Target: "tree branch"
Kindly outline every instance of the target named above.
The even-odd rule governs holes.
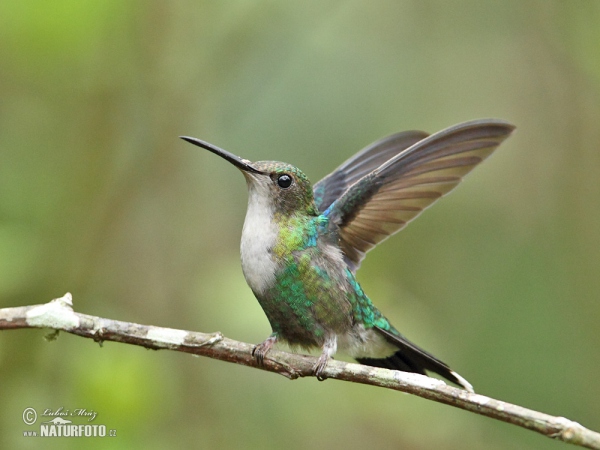
[[[73,311],[71,294],[67,294],[46,304],[0,309],[0,330],[24,328],[45,328],[72,333],[101,343],[106,340],[136,345],[152,349],[166,349],[195,354],[281,374],[290,379],[313,376],[314,357],[271,350],[265,359],[263,366],[258,366],[252,354],[253,345],[228,339],[218,332],[210,334],[129,323],[77,313]],[[556,417],[453,387],[440,380],[421,375],[331,360],[322,374],[329,378],[377,386],[404,392],[460,408],[535,431],[551,438],[588,448],[600,450],[600,434],[563,417]]]

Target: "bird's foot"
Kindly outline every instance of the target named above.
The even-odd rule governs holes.
[[[330,356],[326,353],[322,353],[319,357],[315,365],[314,365],[312,369],[314,374],[319,381],[324,381],[327,377],[324,375],[322,373],[326,366],[330,358]]]
[[[263,366],[264,362],[264,359],[266,355],[273,346],[277,340],[277,335],[272,335],[261,343],[255,346],[252,351],[252,356],[256,359],[258,366]]]
[[[323,373],[324,369],[325,369],[330,358],[336,353],[337,347],[337,337],[334,335],[330,335],[325,341],[322,348],[322,353],[319,357],[316,363],[312,369],[314,374],[319,381],[324,381],[327,377]]]

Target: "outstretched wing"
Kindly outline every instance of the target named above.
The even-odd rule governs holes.
[[[361,178],[368,174],[399,153],[414,144],[427,137],[427,133],[420,131],[407,131],[392,135],[375,142],[362,150],[346,161],[331,173],[313,186],[313,191],[316,205],[320,212],[323,212],[353,184]]]
[[[421,140],[385,162],[355,182],[336,200],[329,207],[323,214],[330,218],[330,226],[340,239],[340,246],[352,271],[357,269],[366,252],[391,235],[397,232],[439,198],[452,190],[468,172],[493,152],[511,133],[515,127],[507,122],[491,119],[485,119],[468,122],[453,126]]]

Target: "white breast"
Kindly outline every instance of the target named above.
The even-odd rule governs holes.
[[[278,233],[276,225],[272,222],[273,216],[273,210],[268,193],[268,186],[255,179],[248,182],[249,197],[248,208],[243,228],[241,246],[242,269],[247,282],[253,291],[258,294],[262,294],[274,283],[276,264],[269,251],[274,246]]]

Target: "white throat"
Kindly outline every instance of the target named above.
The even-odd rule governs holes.
[[[242,232],[241,251],[242,269],[247,282],[253,291],[259,295],[264,294],[268,288],[273,285],[275,277],[276,263],[270,254],[278,235],[278,229],[273,220],[273,206],[269,196],[270,180],[251,174],[245,174],[247,178],[248,192],[249,196],[247,212]]]

